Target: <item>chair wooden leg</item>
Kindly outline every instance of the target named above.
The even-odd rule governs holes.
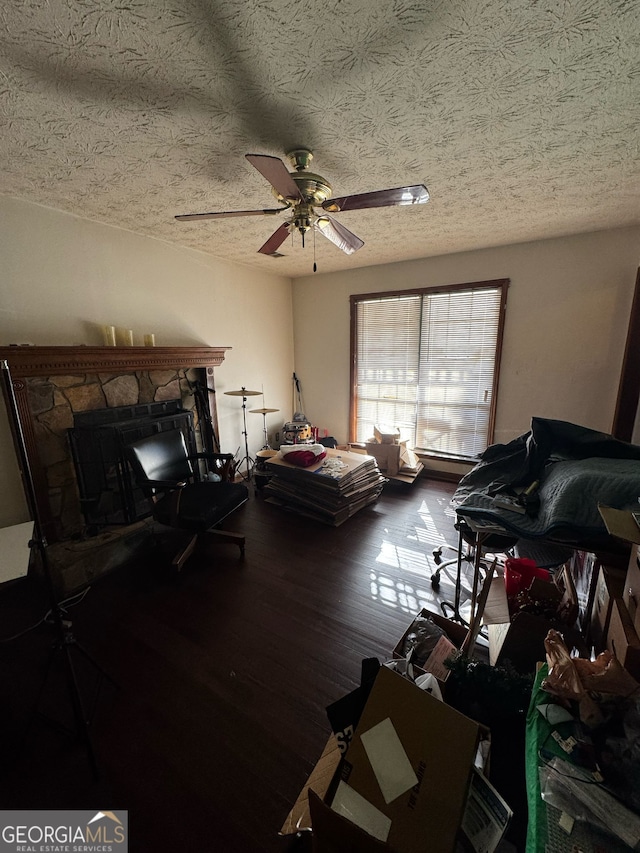
[[[245,535],[231,531],[216,529],[208,531],[208,533],[225,542],[228,542],[232,544],[237,544],[240,550],[241,556],[244,556],[245,550]]]
[[[180,571],[186,560],[190,557],[194,550],[198,539],[198,535],[194,534],[182,550],[175,555],[172,561],[172,566]]]

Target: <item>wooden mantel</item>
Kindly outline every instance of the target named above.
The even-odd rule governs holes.
[[[221,364],[229,347],[188,346],[182,347],[120,347],[98,346],[0,346],[0,364],[2,368],[2,389],[8,405],[9,376],[19,425],[10,424],[19,461],[25,452],[32,477],[39,518],[45,535],[49,542],[55,541],[56,536],[53,526],[46,476],[38,455],[38,447],[26,380],[30,378],[87,374],[121,374],[155,370],[200,368],[206,371],[207,385],[213,392],[213,368]],[[22,442],[15,426],[21,427]]]
[[[119,347],[97,346],[2,346],[0,350],[0,361],[7,361],[12,378],[41,377],[93,372],[110,373],[123,373],[141,370],[156,370],[169,368],[214,367],[221,364],[229,347],[192,346],[188,347]]]

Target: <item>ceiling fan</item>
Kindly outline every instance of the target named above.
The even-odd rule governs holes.
[[[332,187],[324,177],[307,170],[314,154],[306,148],[297,148],[286,155],[296,172],[290,173],[282,160],[271,155],[249,154],[245,155],[250,164],[256,168],[271,185],[273,193],[282,206],[274,209],[230,211],[176,215],[176,220],[183,221],[262,215],[275,215],[286,210],[290,215],[259,249],[259,253],[274,256],[289,234],[296,230],[301,234],[303,247],[305,233],[311,229],[320,233],[347,254],[351,254],[365,245],[362,240],[328,214],[351,210],[425,203],[430,199],[427,187],[422,184],[332,198]]]

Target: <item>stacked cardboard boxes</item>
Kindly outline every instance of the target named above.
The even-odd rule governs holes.
[[[628,565],[623,582],[617,573],[613,578],[611,572],[605,575],[602,582],[606,589],[602,592],[605,628],[601,644],[612,652],[635,679],[640,681],[640,555],[639,545],[633,544]]]
[[[601,646],[611,651],[634,678],[640,682],[640,529],[630,510],[620,510],[600,505],[599,509],[610,534],[630,544],[631,551],[620,591],[621,580],[620,573],[616,573],[614,581],[611,570],[603,579],[604,591],[598,585],[594,607],[597,611],[599,603],[597,596],[601,589],[602,609],[606,627],[601,640]],[[597,612],[592,621],[598,618]]]
[[[387,477],[410,483],[416,479],[424,467],[415,453],[407,447],[407,441],[400,441],[400,429],[392,427],[374,426],[374,437],[364,444],[364,452],[375,457],[380,468]]]

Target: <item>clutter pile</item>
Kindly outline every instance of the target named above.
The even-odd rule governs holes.
[[[615,615],[623,599],[604,604],[591,577],[603,578],[599,557],[578,551],[551,575],[523,557],[506,560],[504,575],[488,572],[470,627],[424,608],[416,615],[384,665],[373,659],[363,660],[359,687],[326,708],[333,734],[282,828],[281,835],[311,831],[315,853],[353,850],[386,853],[451,852],[463,849],[493,853],[512,832],[517,848],[533,853],[558,853],[567,849],[616,853],[640,848],[640,683],[635,669],[636,659],[615,633],[622,657],[618,658],[614,647],[592,654],[587,649],[589,619],[607,609],[615,632]],[[489,632],[489,661],[474,659],[479,621],[501,616],[504,621],[499,637]],[[640,547],[633,548],[625,584],[633,598],[640,587]],[[513,777],[494,776],[495,766],[519,766],[520,796]]]
[[[506,666],[521,674],[537,671],[527,715],[525,756],[528,804],[527,851],[534,853],[567,849],[621,853],[640,844],[640,784],[640,643],[634,628],[634,594],[640,588],[638,546],[634,544],[626,568],[618,555],[575,550],[570,559],[550,573],[528,559],[506,560],[504,583],[491,591],[502,595],[504,622],[489,625],[490,662],[501,668]],[[495,593],[487,606],[497,614]]]
[[[295,445],[289,448],[282,448],[278,454],[266,460],[266,466],[271,476],[264,490],[267,502],[333,526],[339,526],[356,513],[377,500],[386,482],[373,458],[359,454],[329,449],[316,445],[308,447]],[[303,457],[290,461],[292,454],[301,453]]]
[[[468,849],[490,853],[496,849],[513,815],[509,806],[488,779],[491,733],[486,726],[459,711],[448,699],[451,684],[447,669],[464,657],[469,632],[462,626],[424,609],[414,619],[392,653],[394,657],[381,665],[377,659],[363,659],[360,686],[326,708],[333,734],[280,832],[284,835],[312,829],[314,852],[353,850],[390,853],[453,853],[461,835],[472,846]],[[437,661],[433,672],[423,670]]]
[[[486,609],[493,614],[491,620],[487,618],[490,647],[490,663],[503,667],[507,661],[518,673],[532,673],[537,662],[541,660],[544,640],[550,628],[559,630],[580,654],[587,654],[587,645],[577,621],[579,611],[578,598],[571,572],[574,558],[553,572],[537,567],[533,560],[526,558],[507,558],[504,567],[504,580],[494,582]]]
[[[640,838],[640,685],[609,650],[604,651],[593,660],[572,656],[560,633],[551,629],[545,640],[546,659],[537,676],[527,718],[527,786],[530,814],[527,851],[548,850],[549,830],[562,825],[575,850],[604,850],[615,853],[639,848]]]

